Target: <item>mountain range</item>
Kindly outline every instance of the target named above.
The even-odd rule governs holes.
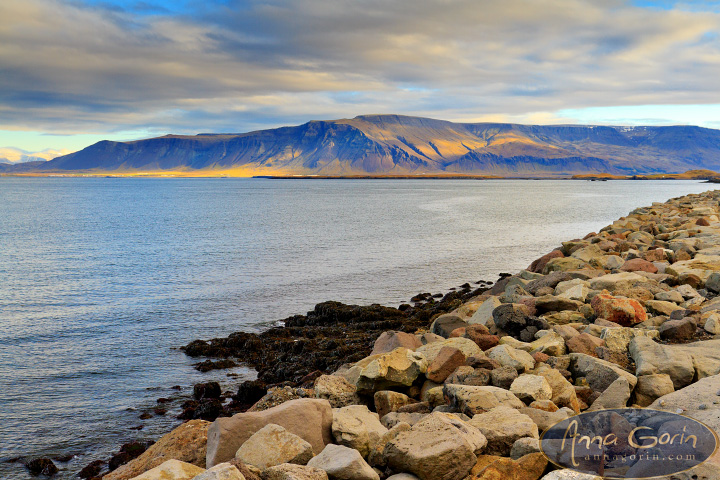
[[[641,126],[637,127],[558,125],[527,125],[500,123],[457,123],[426,118],[395,115],[366,115],[348,119],[309,122],[301,125],[236,134],[171,135],[129,142],[101,141],[82,150],[44,162],[32,162],[19,165],[0,165],[0,173],[114,173],[183,172],[191,174],[227,173],[241,176],[264,175],[387,175],[466,174],[510,176],[554,176],[594,173],[606,173],[622,175],[675,173],[693,169],[720,170],[720,130],[689,126]]]

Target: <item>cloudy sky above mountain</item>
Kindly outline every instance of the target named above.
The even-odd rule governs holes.
[[[35,150],[51,147],[78,149],[101,139],[135,139],[168,133],[235,132],[371,113],[399,113],[462,121],[502,121],[528,123],[693,124],[720,129],[720,5],[717,1],[583,0],[301,0],[290,1],[188,0],[3,0],[0,4],[0,145]]]

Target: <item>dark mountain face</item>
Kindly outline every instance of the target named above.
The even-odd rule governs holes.
[[[244,175],[263,174],[318,174],[322,175],[451,173],[547,175],[603,172],[619,174],[660,173],[675,173],[693,169],[720,170],[720,131],[696,127],[622,127],[565,125],[542,126],[493,123],[463,124],[425,118],[394,115],[368,115],[349,119],[330,121],[313,121],[302,125],[240,134],[205,134],[194,136],[173,135],[132,142],[103,141],[76,152],[30,168],[46,172],[81,171],[112,172],[187,171],[225,171]],[[1,171],[13,171],[14,166],[3,166]]]

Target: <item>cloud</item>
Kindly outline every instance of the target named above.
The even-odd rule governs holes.
[[[406,113],[449,119],[507,118],[555,123],[569,119],[554,111],[628,105],[701,104],[717,102],[717,80],[720,76],[720,15],[704,1],[689,9],[686,4],[638,5],[623,1],[562,0],[548,1],[516,0],[338,0],[258,1],[222,0],[192,3],[181,11],[167,9],[165,3],[139,2],[132,9],[57,0],[5,0],[0,3],[0,128],[69,133],[242,131],[321,118],[348,117],[365,113]]]

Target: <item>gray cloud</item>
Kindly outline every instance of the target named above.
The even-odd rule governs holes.
[[[718,103],[717,79],[720,75],[720,15],[709,9],[648,9],[634,7],[623,1],[560,0],[550,1],[516,0],[358,0],[238,1],[197,4],[195,10],[178,15],[144,2],[133,11],[52,0],[4,0],[0,5],[0,128],[20,128],[60,133],[107,132],[144,129],[153,132],[241,131],[320,118],[346,117],[364,113],[407,113],[462,120],[492,118],[553,120],[551,113],[560,109],[618,105]]]

